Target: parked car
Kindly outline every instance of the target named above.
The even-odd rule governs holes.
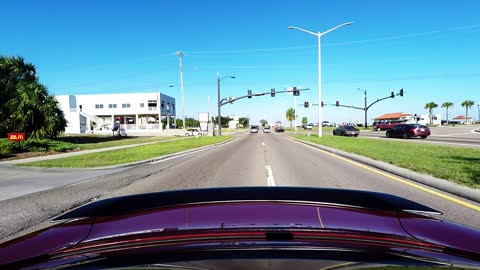
[[[312,123],[310,123],[306,125],[306,129],[308,130],[312,130],[314,126],[314,124]]]
[[[204,134],[199,130],[201,129],[195,128],[191,128],[186,130],[185,136],[201,136]]]
[[[397,137],[407,139],[413,137],[421,137],[422,139],[426,138],[431,135],[430,129],[426,126],[418,124],[400,124],[386,131],[386,136],[389,138]]]
[[[353,126],[345,125],[340,125],[334,130],[333,131],[333,135],[346,136],[353,136],[358,137],[361,131]]]
[[[259,128],[258,125],[251,125],[250,129],[250,133],[258,133]]]
[[[271,127],[268,125],[267,125],[263,127],[263,132],[266,133],[271,133]]]
[[[281,126],[276,126],[274,130],[276,131],[274,132],[284,132],[285,131],[283,127]]]
[[[322,124],[323,127],[333,127],[334,125],[334,124],[328,121],[323,121]]]

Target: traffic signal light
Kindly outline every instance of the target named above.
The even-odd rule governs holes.
[[[324,104],[322,100],[321,105],[321,107],[324,107]]]
[[[338,108],[339,104],[339,101],[336,101],[336,105]]]
[[[248,90],[248,98],[252,98],[252,90]]]
[[[395,97],[394,92],[391,92],[390,98],[394,98]]]
[[[404,94],[404,90],[402,89],[400,89],[400,96],[403,96]]]
[[[272,88],[271,91],[271,97],[275,97],[275,88]]]
[[[300,95],[300,91],[295,87],[293,87],[293,95],[295,96],[299,96]]]
[[[307,101],[305,102],[304,103],[304,107],[307,108],[309,107],[309,102]]]

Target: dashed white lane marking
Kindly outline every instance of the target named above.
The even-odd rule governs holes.
[[[275,182],[274,180],[273,173],[270,166],[268,165],[265,166],[267,177],[267,185],[270,186],[275,186]]]
[[[263,142],[262,141],[262,146],[265,147],[265,143]]]

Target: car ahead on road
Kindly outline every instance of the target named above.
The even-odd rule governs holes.
[[[328,189],[297,187],[231,187],[160,192],[117,197],[96,201],[82,206],[55,218],[49,227],[0,244],[0,269],[194,269],[229,269],[333,269],[370,268],[376,266],[421,266],[425,268],[447,266],[474,268],[480,267],[480,230],[436,218],[442,214],[431,208],[403,198],[383,193],[342,189]]]
[[[263,133],[271,133],[271,127],[268,125],[267,125],[263,127]]]
[[[185,136],[201,136],[204,134],[199,130],[201,129],[195,128],[191,128],[186,130]]]
[[[423,139],[424,139],[431,135],[431,133],[430,129],[426,126],[418,124],[400,124],[386,131],[386,137],[391,138],[402,138],[406,139],[414,137],[419,137]]]
[[[250,129],[250,133],[258,133],[259,129],[258,125],[251,125]]]
[[[344,125],[340,125],[334,130],[333,131],[333,135],[346,136],[353,136],[358,137],[360,133],[360,131],[359,129],[354,127],[355,126]]]
[[[310,123],[306,125],[305,129],[310,130],[312,130],[314,126],[314,124],[312,123]]]
[[[277,126],[274,128],[275,132],[279,133],[277,132],[284,132],[285,131],[283,127],[284,126]]]

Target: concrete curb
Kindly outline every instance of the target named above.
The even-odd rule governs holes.
[[[449,181],[428,175],[424,175],[402,168],[380,161],[375,160],[355,154],[348,153],[344,151],[309,142],[290,137],[290,139],[303,143],[328,152],[333,153],[338,155],[370,166],[407,179],[426,185],[463,198],[468,199],[477,203],[480,203],[480,190],[466,187]]]
[[[88,170],[102,170],[111,169],[124,168],[133,166],[141,164],[145,164],[163,160],[168,158],[172,158],[178,156],[191,153],[194,152],[198,152],[218,147],[219,146],[229,143],[239,138],[232,138],[230,139],[222,142],[191,149],[183,151],[165,155],[152,158],[140,161],[122,164],[107,166],[98,167],[80,168],[75,168],[73,169]],[[70,168],[64,168],[67,169],[72,169]]]

